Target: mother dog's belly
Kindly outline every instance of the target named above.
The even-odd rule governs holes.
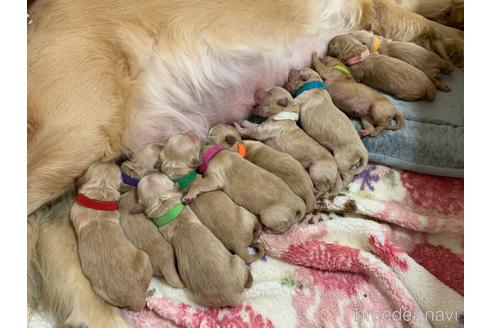
[[[345,32],[351,28],[353,24],[343,19],[339,12],[351,1],[331,0],[333,1],[312,1],[319,10],[310,9],[312,20],[291,37],[276,38],[267,35],[254,40],[245,38],[234,43],[211,44],[198,35],[192,35],[194,39],[178,44],[169,44],[164,41],[142,40],[134,36],[126,46],[134,51],[139,67],[142,71],[139,77],[140,85],[137,89],[134,105],[134,114],[125,138],[125,148],[131,152],[146,143],[164,142],[169,136],[189,130],[197,132],[202,138],[206,138],[209,128],[219,122],[229,122],[238,121],[247,117],[254,102],[253,95],[258,88],[265,88],[285,83],[289,69],[302,67],[310,64],[311,53],[316,50],[321,54],[326,53],[327,44],[334,35]],[[235,26],[238,36],[245,33],[239,26]]]

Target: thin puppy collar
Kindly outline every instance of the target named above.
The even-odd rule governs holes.
[[[177,183],[180,189],[181,190],[182,190],[188,187],[195,179],[197,175],[197,171],[195,170],[191,170],[190,172],[183,176],[173,181],[176,183]]]
[[[139,182],[139,179],[134,178],[122,172],[121,171],[122,175],[122,181],[127,185],[134,186],[132,187],[137,187]]]
[[[351,66],[364,61],[368,58],[370,54],[369,49],[365,49],[360,55],[352,57],[345,61],[345,63],[347,66]]]
[[[215,145],[207,151],[203,156],[202,162],[196,171],[200,174],[204,174],[207,171],[208,167],[208,163],[210,159],[218,153],[223,150],[223,147],[222,147],[218,145]]]
[[[349,75],[353,75],[352,74],[349,68],[348,69],[345,65],[337,64],[333,67],[339,71]]]
[[[298,121],[299,117],[299,113],[295,112],[287,112],[283,111],[285,112],[280,112],[273,116],[272,117],[273,120],[278,121],[289,120],[294,121]]]
[[[295,92],[295,96],[298,96],[304,92],[309,90],[316,89],[326,89],[326,84],[320,81],[312,81],[305,84],[301,87]]]
[[[371,53],[375,53],[378,52],[379,49],[381,44],[381,40],[378,36],[374,35],[374,39],[373,44],[371,48]]]
[[[119,205],[118,201],[106,201],[89,198],[81,193],[78,193],[76,197],[76,201],[78,204],[87,208],[103,211],[115,211],[119,209]]]
[[[175,206],[159,217],[153,220],[154,224],[158,226],[161,226],[169,223],[174,220],[180,215],[184,208],[185,207],[183,203],[179,202]]]
[[[247,154],[247,151],[244,143],[240,142],[242,143],[238,143],[236,152],[242,157],[245,158]]]

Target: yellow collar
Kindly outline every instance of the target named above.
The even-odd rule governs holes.
[[[374,39],[373,45],[371,49],[371,53],[375,53],[379,50],[381,43],[381,39],[377,36],[375,34]]]

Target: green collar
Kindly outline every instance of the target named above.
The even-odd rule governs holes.
[[[195,170],[191,170],[188,174],[177,179],[175,181],[179,186],[180,190],[182,190],[188,187],[195,179],[197,175],[197,173]]]
[[[338,64],[334,66],[334,68],[346,74],[351,75],[352,75],[350,69],[343,65]]]
[[[161,216],[153,220],[154,224],[158,225],[156,226],[161,226],[169,223],[175,219],[180,215],[184,208],[185,207],[183,203],[179,202],[172,208]]]

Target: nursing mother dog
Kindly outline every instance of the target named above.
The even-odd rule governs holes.
[[[34,22],[28,26],[28,181],[29,244],[39,251],[30,251],[30,276],[43,278],[30,280],[31,303],[41,300],[46,309],[53,312],[62,325],[99,327],[111,322],[114,327],[123,325],[119,311],[103,302],[92,292],[80,269],[73,232],[65,226],[71,200],[64,195],[64,203],[33,213],[40,207],[73,189],[73,183],[93,162],[112,159],[135,150],[147,143],[163,143],[170,136],[190,130],[196,131],[204,138],[209,128],[217,123],[239,121],[247,117],[254,102],[254,91],[285,83],[289,70],[310,65],[311,54],[315,49],[321,56],[325,55],[328,42],[335,35],[361,29],[369,29],[380,35],[396,40],[415,42],[458,64],[463,63],[463,32],[430,21],[399,6],[391,0],[214,0],[204,1],[182,0],[36,0],[29,8]],[[69,247],[61,248],[52,240],[65,240]]]

